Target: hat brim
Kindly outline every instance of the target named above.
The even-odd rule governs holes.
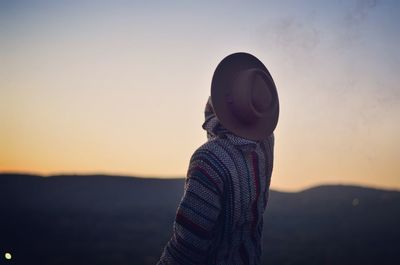
[[[254,56],[250,54],[241,52],[232,54],[226,57],[220,62],[215,71],[212,79],[211,90],[211,98],[215,113],[222,124],[226,129],[243,138],[254,140],[262,140],[267,138],[274,130],[276,128],[279,116],[279,103],[277,91],[275,84],[268,70],[263,63]],[[251,124],[244,124],[239,118],[235,116],[231,106],[228,102],[227,98],[230,97],[233,82],[239,72],[250,69],[255,68],[265,71],[268,77],[268,86],[272,95],[274,104],[269,110],[267,114]]]

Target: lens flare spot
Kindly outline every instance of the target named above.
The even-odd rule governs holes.
[[[7,260],[11,260],[12,258],[12,257],[11,253],[7,252],[4,254],[5,259]]]
[[[352,205],[355,207],[359,205],[359,199],[358,198],[354,198],[352,202]]]

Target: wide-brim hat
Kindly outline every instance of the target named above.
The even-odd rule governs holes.
[[[243,138],[256,141],[265,139],[272,134],[277,125],[279,114],[279,101],[276,87],[271,75],[263,63],[253,55],[241,52],[232,54],[224,58],[218,65],[213,75],[211,87],[211,100],[216,115],[224,127],[234,134]]]

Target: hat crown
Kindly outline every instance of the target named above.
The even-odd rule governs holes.
[[[266,72],[256,68],[253,68],[238,72],[237,77],[233,80],[232,87],[232,100],[230,100],[232,110],[238,118],[244,123],[252,123],[266,115],[271,107],[273,100],[270,89],[268,85],[268,76]]]
[[[264,140],[273,132],[277,125],[279,114],[279,100],[275,84],[268,70],[262,62],[254,56],[247,53],[239,52],[227,56],[220,62],[214,72],[211,85],[211,97],[216,116],[217,116],[224,128],[236,135],[249,140]]]

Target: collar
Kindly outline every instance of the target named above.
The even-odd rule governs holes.
[[[255,149],[257,147],[258,143],[258,142],[240,137],[230,133],[227,133],[226,136],[227,139],[234,145],[245,151],[251,151]]]

